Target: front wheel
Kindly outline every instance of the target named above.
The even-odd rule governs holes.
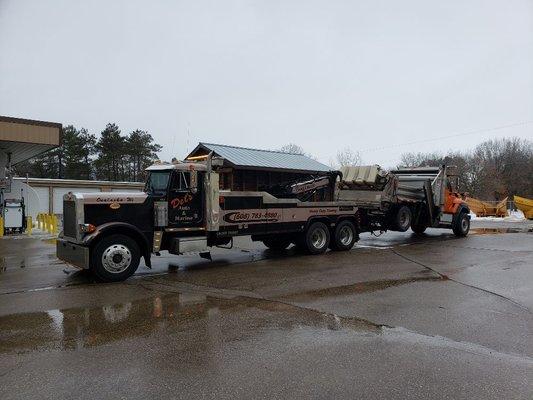
[[[113,282],[122,281],[133,275],[139,266],[140,258],[140,251],[139,246],[135,240],[128,236],[119,234],[114,234],[104,238],[95,245],[92,257],[91,270],[99,279],[105,282]]]
[[[465,212],[461,212],[457,217],[454,222],[452,229],[454,234],[459,237],[463,237],[467,236],[468,233],[470,228],[470,219],[467,213]]]

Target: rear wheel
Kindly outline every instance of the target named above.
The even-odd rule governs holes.
[[[424,233],[427,228],[428,227],[424,224],[411,224],[411,229],[414,233],[419,234],[420,234]]]
[[[333,234],[330,247],[334,250],[339,251],[346,251],[351,249],[357,240],[358,238],[357,232],[355,226],[352,222],[345,220],[338,223]]]
[[[330,233],[328,227],[324,223],[320,222],[313,222],[308,228],[305,233],[304,239],[304,243],[306,251],[310,254],[320,254],[324,253],[327,249],[329,245],[330,241]]]
[[[274,238],[268,238],[264,240],[263,239],[263,243],[268,249],[279,251],[287,249],[290,245],[291,244],[291,240],[283,237],[278,237]]]
[[[456,236],[461,237],[467,236],[468,233],[470,228],[470,219],[467,213],[465,212],[461,212],[456,218],[453,224],[452,228],[453,232]]]
[[[135,273],[139,265],[140,259],[140,250],[136,241],[129,236],[118,234],[113,234],[102,239],[94,248],[92,256],[91,270],[101,281],[110,282],[123,281]]]
[[[411,224],[412,216],[411,210],[406,206],[402,206],[398,208],[393,218],[393,225],[395,231],[404,232],[408,230]]]

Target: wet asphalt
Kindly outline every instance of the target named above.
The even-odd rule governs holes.
[[[102,284],[94,281],[91,276],[63,264],[54,257],[54,241],[41,237],[0,239],[0,399],[63,398],[202,398],[233,399],[237,398],[488,399],[533,399],[533,233],[526,233],[531,224],[515,224],[510,228],[486,224],[460,240],[444,230],[431,230],[421,237],[407,233],[386,233],[379,237],[364,235],[353,251],[305,257],[291,249],[276,253],[246,239],[237,240],[232,250],[213,250],[213,262],[194,256],[161,256],[153,259],[154,269],[140,268],[136,275],[124,283]]]

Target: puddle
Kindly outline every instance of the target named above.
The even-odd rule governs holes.
[[[30,267],[53,266],[61,264],[55,255],[55,246],[51,246],[51,240],[55,243],[55,239],[47,239],[28,237],[24,237],[16,241],[10,240],[0,241],[0,273],[13,270]]]
[[[99,307],[87,308],[73,308],[35,313],[17,314],[0,317],[0,353],[23,352],[38,350],[65,350],[99,346],[121,340],[159,335],[168,339],[168,335],[186,336],[187,341],[195,342],[194,347],[208,346],[215,341],[243,340],[270,331],[290,331],[303,328],[330,330],[350,329],[366,333],[373,332],[380,332],[381,328],[357,319],[344,318],[286,304],[265,300],[240,297],[229,298],[219,298],[197,293],[177,293]]]
[[[65,265],[54,256],[56,255],[48,254],[44,254],[39,256],[30,256],[26,257],[22,256],[18,256],[0,257],[0,273],[5,272],[9,270],[16,270],[23,269],[27,267],[53,266],[63,266]]]

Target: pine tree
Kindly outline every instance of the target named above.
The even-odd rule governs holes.
[[[98,179],[114,181],[125,180],[124,171],[122,162],[125,155],[125,138],[121,134],[119,127],[113,123],[108,123],[105,129],[101,132],[101,136],[96,144],[97,158],[95,162],[97,175]]]
[[[145,169],[156,160],[158,159],[157,152],[161,151],[161,145],[154,143],[152,136],[145,131],[141,130],[135,130],[129,134],[126,143],[127,152],[129,157],[129,179],[133,181],[140,181],[144,180],[145,174]]]

